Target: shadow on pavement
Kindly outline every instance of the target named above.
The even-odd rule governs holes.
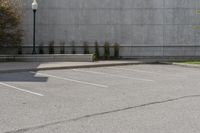
[[[47,82],[48,78],[49,77],[41,76],[37,76],[33,73],[29,72],[19,72],[17,73],[1,73],[0,76],[0,82]]]
[[[0,82],[46,82],[48,79],[48,77],[35,75],[35,73],[32,73],[27,70],[31,69],[35,69],[39,67],[42,63],[40,62],[1,62],[0,65]],[[16,70],[25,70],[21,72],[19,71],[14,71]]]

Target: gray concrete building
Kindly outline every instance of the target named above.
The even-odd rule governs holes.
[[[200,8],[200,0],[38,0],[39,6],[37,13],[37,30],[36,34],[37,38],[37,46],[40,42],[44,42],[47,45],[49,41],[55,41],[58,46],[60,41],[66,41],[66,46],[71,46],[70,41],[76,41],[75,45],[78,46],[82,45],[84,41],[87,41],[92,47],[97,40],[102,46],[105,41],[112,43],[116,42],[120,44],[120,54],[124,57],[147,56],[200,56],[200,27],[198,26],[200,23],[200,15],[197,13]],[[32,0],[24,0],[25,5],[24,20],[23,25],[25,33],[24,40],[24,46],[32,46],[32,13],[31,6]]]

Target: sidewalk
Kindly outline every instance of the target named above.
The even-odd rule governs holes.
[[[88,62],[0,62],[0,73],[17,72],[30,71],[47,70],[64,69],[82,68],[95,67],[115,66],[122,65],[127,65],[140,64],[143,62],[139,61],[130,61],[123,60],[119,61],[106,61]]]

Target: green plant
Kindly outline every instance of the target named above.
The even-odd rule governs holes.
[[[97,59],[95,54],[93,54],[92,59],[94,61],[98,60]]]
[[[75,43],[73,40],[71,43],[72,50],[72,54],[76,54]]]
[[[39,54],[44,54],[44,48],[43,50],[44,45],[42,41],[39,45]]]
[[[17,52],[20,56],[22,53],[22,46],[17,46],[18,52]]]
[[[119,45],[120,44],[116,43],[114,45],[114,58],[117,58],[115,59],[119,58]]]
[[[60,43],[60,54],[65,54],[65,42],[63,41],[61,42]]]
[[[18,6],[21,1],[17,0],[0,0],[0,46],[17,46],[21,45],[22,41],[22,35],[23,37],[21,26],[21,16],[20,12],[22,8],[21,8]]]
[[[54,54],[54,41],[50,41],[49,44],[49,54]]]
[[[88,43],[86,42],[83,43],[84,50],[84,54],[89,54],[89,50]]]
[[[104,47],[104,59],[109,59],[110,57],[110,46],[109,42],[105,42]]]
[[[99,54],[99,45],[97,41],[95,43],[95,58],[98,59],[99,59],[100,55]]]

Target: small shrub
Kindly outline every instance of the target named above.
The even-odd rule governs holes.
[[[72,50],[72,54],[76,54],[75,43],[73,40],[71,43]]]
[[[99,54],[99,45],[97,41],[95,43],[95,58],[98,59],[99,59],[100,55]]]
[[[84,54],[89,54],[89,50],[88,43],[86,42],[83,43],[84,50]]]
[[[17,53],[20,55],[22,54],[22,46],[19,46],[17,47],[18,51]]]
[[[98,60],[97,59],[95,54],[93,54],[92,59],[94,61]]]
[[[116,43],[114,45],[114,58],[117,58],[115,59],[119,58],[119,45],[120,44]]]
[[[60,42],[60,54],[65,54],[65,42]]]
[[[42,41],[39,45],[39,54],[44,54],[44,45]]]
[[[55,53],[54,50],[54,41],[50,41],[49,44],[49,54],[54,54]]]
[[[109,42],[105,42],[104,47],[104,59],[109,59],[110,57],[110,46]]]

